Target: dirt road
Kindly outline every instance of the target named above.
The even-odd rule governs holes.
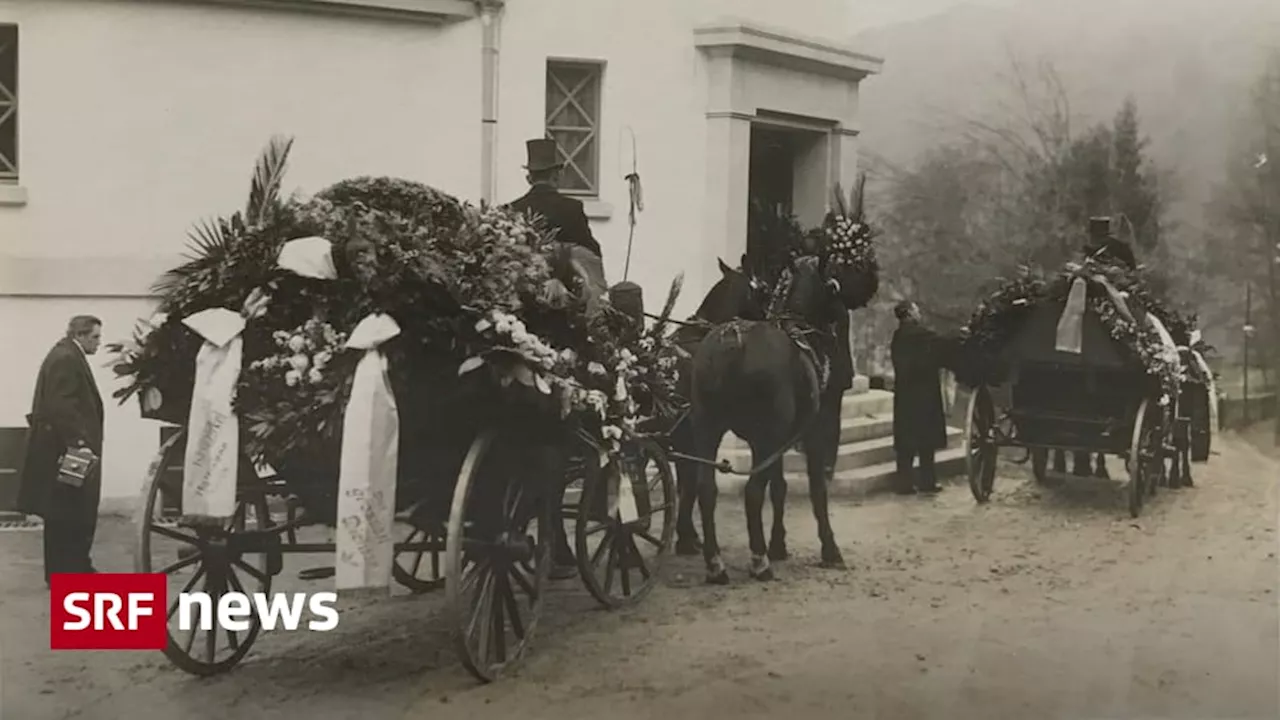
[[[789,525],[793,554],[774,584],[748,582],[741,504],[733,497],[722,501],[724,533],[736,584],[726,588],[705,587],[697,558],[670,562],[664,584],[639,609],[617,613],[602,612],[571,582],[553,596],[535,650],[519,673],[495,685],[477,686],[459,667],[438,616],[439,598],[397,598],[343,608],[342,626],[329,634],[264,636],[245,663],[227,675],[203,681],[183,675],[156,654],[49,652],[47,595],[40,580],[39,533],[0,533],[0,717],[5,720],[94,719],[303,718],[314,720],[405,718],[662,718],[933,718],[955,720],[1138,718],[1280,718],[1277,523],[1280,464],[1237,438],[1226,438],[1220,456],[1198,470],[1198,488],[1161,494],[1138,522],[1128,519],[1120,483],[1077,482],[1039,490],[1012,472],[1000,480],[992,504],[977,507],[965,488],[954,485],[938,498],[878,497],[833,507],[836,532],[852,568],[845,573],[817,569],[814,524],[802,498],[792,502]],[[100,529],[98,561],[102,570],[129,570],[130,527],[114,520]],[[304,560],[286,567],[287,586],[298,568],[320,563]]]

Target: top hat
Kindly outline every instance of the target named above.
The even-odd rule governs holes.
[[[564,163],[560,161],[558,147],[554,140],[547,138],[539,138],[526,141],[528,164],[523,167],[529,171],[534,172],[564,168]]]
[[[1114,237],[1112,226],[1112,218],[1105,216],[1099,216],[1089,218],[1089,235],[1093,238],[1101,238]]]

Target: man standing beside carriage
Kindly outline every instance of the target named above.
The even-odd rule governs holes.
[[[934,462],[936,452],[946,447],[946,419],[942,395],[940,369],[951,366],[959,351],[958,338],[943,337],[924,325],[919,305],[909,300],[902,300],[894,309],[899,324],[891,341],[891,357],[894,369],[893,418],[893,432],[897,469],[894,489],[898,494],[911,495],[918,493],[936,494],[941,491],[935,471]],[[919,464],[918,476],[912,477],[917,459]]]

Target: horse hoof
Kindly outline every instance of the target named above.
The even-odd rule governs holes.
[[[706,583],[710,585],[727,585],[731,582],[727,571],[722,570],[717,573],[709,573],[706,579]]]
[[[703,552],[701,542],[685,540],[678,540],[676,544],[676,556],[690,556],[699,555]]]
[[[767,556],[770,561],[784,561],[789,559],[790,555],[785,543],[780,543],[777,545],[771,545],[768,550]]]
[[[837,550],[823,550],[821,558],[820,567],[828,569],[848,569],[841,553]]]
[[[776,577],[771,568],[765,568],[764,570],[757,573],[753,572],[751,576],[754,580],[762,582],[770,582],[776,579]]]

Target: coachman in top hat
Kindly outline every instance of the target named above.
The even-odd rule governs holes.
[[[1112,228],[1112,218],[1104,216],[1089,218],[1089,238],[1085,250],[1086,256],[1108,262],[1121,264],[1131,271],[1137,269],[1137,262],[1133,251],[1128,244],[1117,237]]]
[[[594,304],[608,292],[603,269],[601,247],[593,236],[582,203],[559,192],[558,183],[564,163],[560,161],[557,145],[553,139],[541,138],[527,141],[528,163],[525,167],[530,189],[525,195],[510,203],[509,207],[517,212],[539,216],[545,228],[553,232],[557,242],[567,245],[571,263],[584,281],[589,303]]]

